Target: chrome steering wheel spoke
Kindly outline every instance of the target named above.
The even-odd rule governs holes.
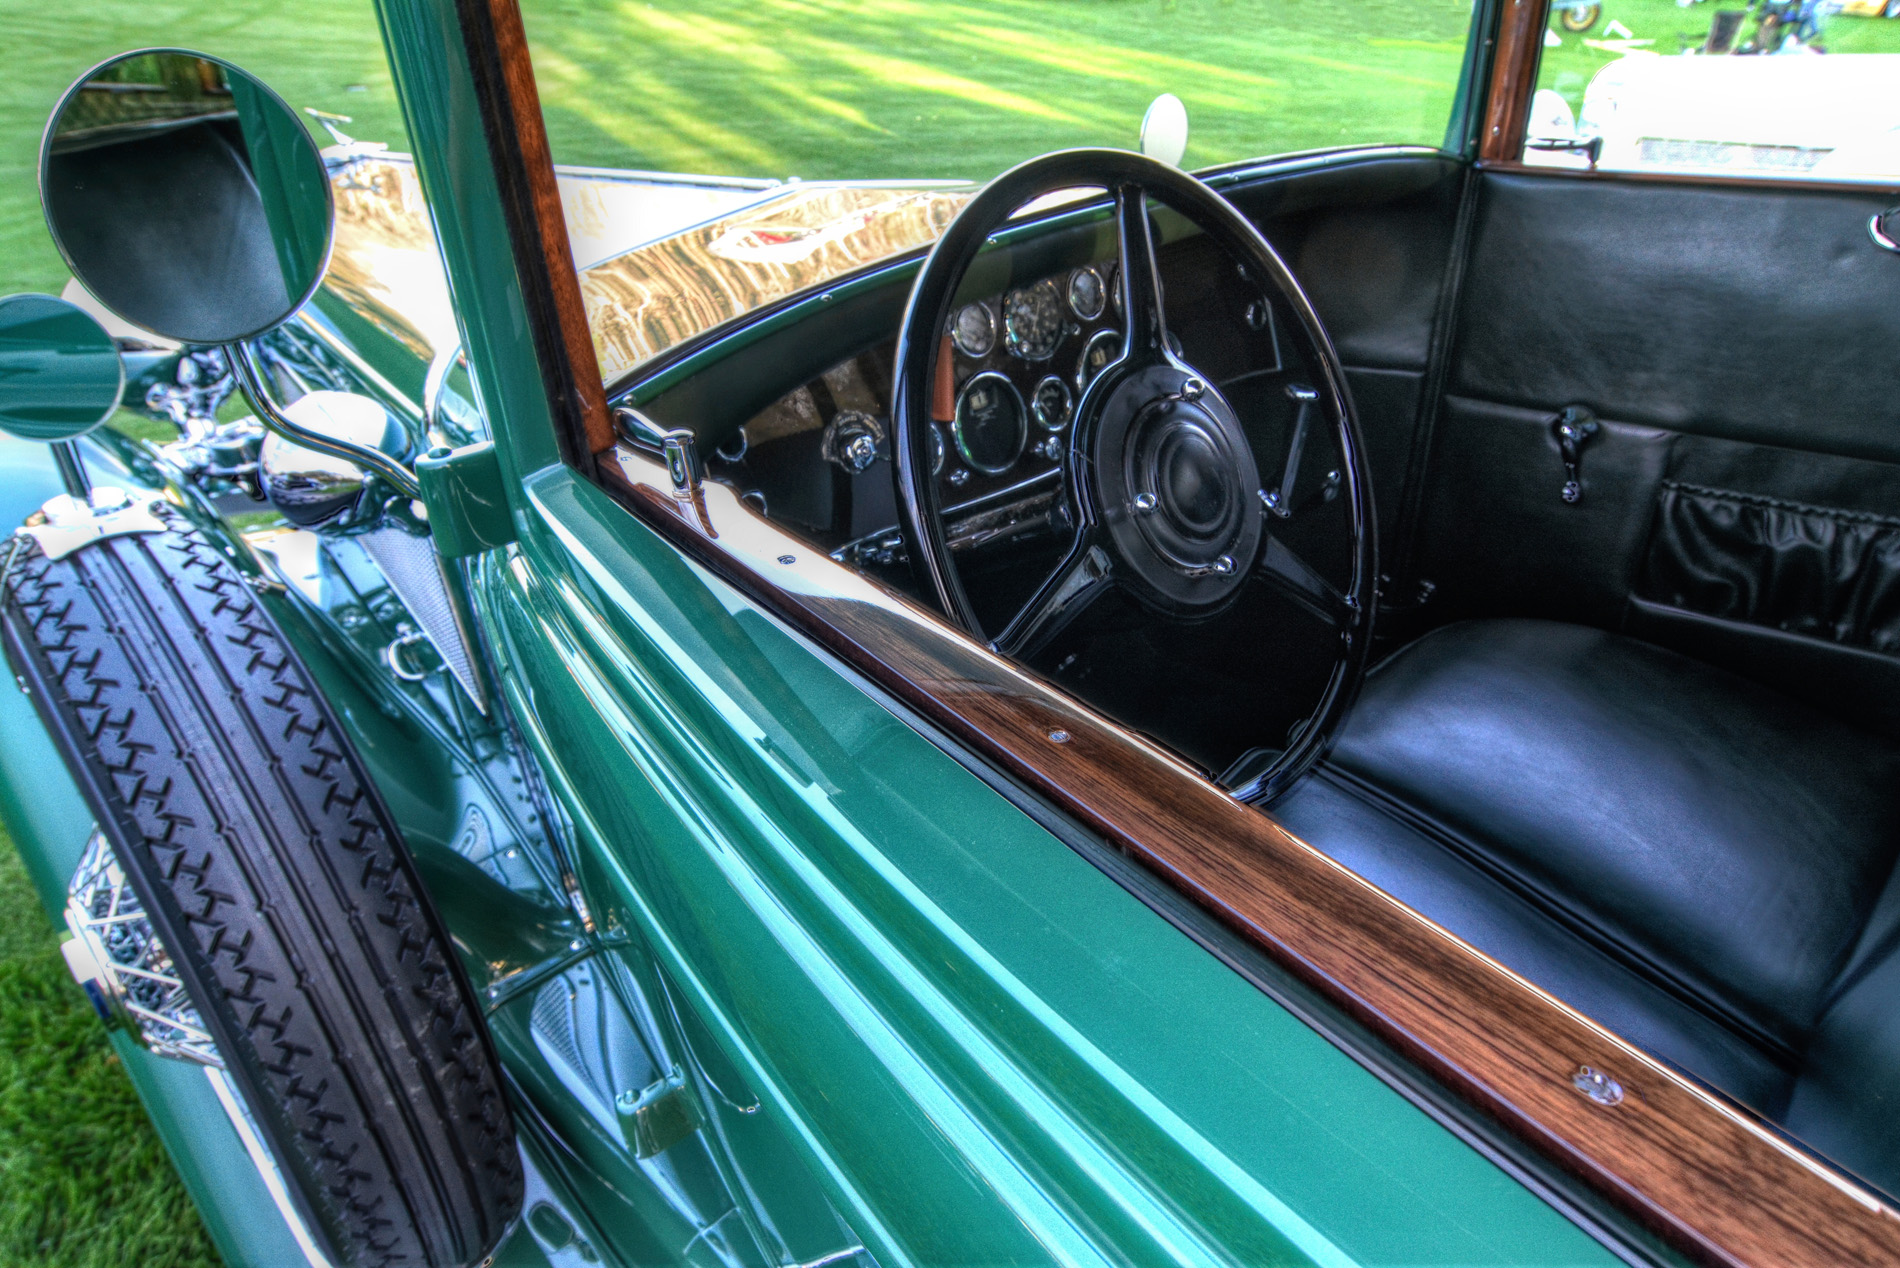
[[[1169,359],[1166,343],[1165,303],[1144,186],[1130,182],[1115,187],[1117,229],[1120,260],[1119,281],[1125,326],[1122,361],[1137,365],[1153,364]]]
[[[1348,628],[1356,609],[1356,600],[1343,593],[1268,529],[1264,535],[1264,543],[1256,570],[1259,576],[1327,625],[1339,629]]]

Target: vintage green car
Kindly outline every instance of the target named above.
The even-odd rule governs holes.
[[[5,652],[20,690],[0,692],[0,813],[218,1247],[231,1264],[326,1265],[1682,1264],[1847,1265],[1900,1258],[1900,397],[1885,380],[1900,342],[1900,171],[1889,184],[1824,183],[1766,153],[1740,177],[1526,164],[1526,119],[1551,10],[1530,0],[1479,0],[1442,145],[1351,145],[1182,172],[1179,102],[1150,110],[1147,150],[1059,149],[988,181],[765,181],[556,167],[515,0],[384,0],[378,11],[413,155],[342,137],[323,151],[290,106],[243,70],[201,52],[147,48],[95,67],[55,106],[42,148],[41,199],[74,286],[0,300]],[[161,442],[98,426],[123,403],[178,426]]]

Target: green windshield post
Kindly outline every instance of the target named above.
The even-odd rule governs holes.
[[[542,368],[532,340],[520,334],[529,327],[522,288],[508,249],[509,231],[455,0],[378,0],[377,6],[400,104],[449,281],[478,407],[492,429],[502,481],[513,510],[522,510],[524,477],[560,461]]]
[[[1495,42],[1493,34],[1498,18],[1499,0],[1473,0],[1470,27],[1456,93],[1453,98],[1441,148],[1449,153],[1468,158],[1475,157]]]

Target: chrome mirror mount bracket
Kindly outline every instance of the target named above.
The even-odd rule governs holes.
[[[224,346],[246,395],[264,426],[294,444],[350,462],[376,475],[407,499],[420,500],[421,490],[413,471],[380,449],[328,436],[296,424],[278,407],[253,352],[247,343],[241,341]]]

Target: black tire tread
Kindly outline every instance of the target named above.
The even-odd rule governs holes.
[[[338,1262],[370,1268],[467,1264],[494,1244],[521,1204],[522,1174],[499,1072],[473,997],[391,820],[305,670],[243,577],[179,513],[163,509],[169,531],[110,538],[53,562],[29,541],[10,542],[4,618],[17,670],[52,698],[39,703],[68,729],[68,749],[114,847],[174,954],[237,1082]]]

